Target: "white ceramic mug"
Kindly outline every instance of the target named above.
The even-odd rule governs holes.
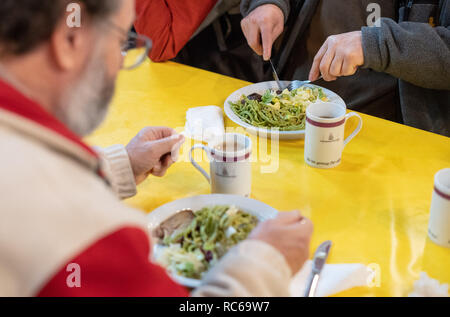
[[[450,248],[450,168],[448,168],[440,171],[435,175],[431,206],[430,211],[430,216],[428,234],[432,241],[439,245]]]
[[[202,173],[211,185],[211,192],[214,194],[228,194],[239,195],[249,197],[251,193],[252,172],[250,158],[251,157],[252,145],[251,139],[244,135],[233,133],[228,133],[210,143],[206,146],[202,144],[197,144],[191,149],[189,154],[191,163]],[[210,170],[211,176],[194,160],[192,154],[195,149],[202,149],[206,152],[210,162]],[[226,149],[222,148],[224,143],[228,145]]]
[[[341,105],[329,102],[320,102],[309,106],[306,111],[305,148],[305,162],[313,167],[320,168],[332,168],[338,166],[341,162],[342,154],[344,147],[362,130],[362,118],[357,114],[353,112],[346,114],[346,109]],[[347,121],[350,117],[355,117],[359,118],[359,122],[358,126],[352,134],[346,139],[344,139],[345,125]]]

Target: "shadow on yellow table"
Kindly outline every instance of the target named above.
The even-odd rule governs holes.
[[[434,174],[439,170],[450,166],[450,139],[362,114],[364,124],[362,132],[346,147],[341,166],[331,170],[321,170],[308,167],[303,160],[303,141],[279,141],[279,156],[274,145],[274,155],[270,155],[270,145],[265,160],[253,164],[253,198],[260,200],[282,211],[296,209],[300,210],[315,223],[315,230],[311,247],[312,251],[324,240],[332,240],[334,244],[329,259],[329,263],[361,263],[369,265],[378,272],[377,281],[369,287],[360,287],[338,294],[342,296],[406,296],[412,289],[413,284],[422,270],[443,282],[450,283],[450,250],[435,245],[427,239],[427,229]],[[210,105],[223,106],[226,96],[249,83],[173,63],[154,64],[148,61],[137,70],[122,73],[118,81],[118,89],[107,120],[98,131],[87,139],[90,144],[104,146],[115,144],[126,144],[144,126],[168,126],[182,130],[185,123],[185,113],[191,107]],[[187,151],[192,143],[189,139],[182,151],[181,159],[164,178],[150,178],[140,186],[138,195],[126,203],[148,212],[163,204],[183,197],[209,193],[209,186],[204,178],[188,162]],[[357,122],[350,121],[347,126],[347,133],[355,128]],[[236,127],[228,119],[227,127]],[[258,140],[254,139],[255,146],[259,146]],[[270,173],[264,173],[269,169],[275,169]]]

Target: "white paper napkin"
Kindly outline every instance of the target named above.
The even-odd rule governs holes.
[[[414,290],[407,296],[412,297],[449,297],[449,284],[441,284],[438,280],[430,278],[425,272],[420,272],[420,278],[414,284]]]
[[[225,132],[224,125],[223,112],[221,108],[216,106],[206,106],[202,107],[192,108],[188,110],[186,115],[185,136],[186,136],[197,141],[200,141],[208,143],[212,141],[216,138],[221,137]]]
[[[330,296],[349,289],[360,286],[367,286],[369,281],[371,281],[374,273],[366,266],[362,264],[326,264],[321,273],[316,293],[316,297],[323,297]],[[308,261],[301,270],[292,279],[290,287],[290,294],[294,297],[303,297],[308,279],[312,269],[312,261]]]

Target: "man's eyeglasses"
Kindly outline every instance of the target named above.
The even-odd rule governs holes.
[[[135,68],[142,64],[146,59],[151,50],[152,46],[152,41],[147,37],[130,31],[128,33],[128,37],[127,42],[122,45],[121,51],[124,61],[122,69],[126,70],[130,70]]]
[[[131,70],[141,65],[146,59],[151,50],[152,46],[152,41],[147,37],[143,35],[138,34],[132,31],[128,32],[111,22],[107,24],[117,31],[121,33],[122,36],[126,38],[124,42],[121,47],[121,53],[124,58],[122,69],[127,70]]]

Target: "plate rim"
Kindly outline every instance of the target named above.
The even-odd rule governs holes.
[[[264,85],[271,87],[276,88],[278,82],[274,81],[266,81],[264,82],[256,83],[252,84],[242,87],[234,92],[228,96],[224,103],[224,110],[227,117],[236,124],[251,132],[256,133],[260,135],[270,135],[274,133],[270,130],[266,128],[255,127],[249,124],[240,119],[238,115],[232,110],[230,104],[229,106],[229,101],[233,101],[230,99],[242,95],[241,90],[249,88],[253,86]],[[336,93],[324,87],[313,84],[309,84],[305,86],[321,88],[325,90],[325,93],[330,92],[336,96],[337,98],[336,102],[341,104],[347,111],[347,106],[343,98]],[[287,131],[279,131],[280,136],[288,136],[305,135],[305,129],[301,130]],[[288,85],[292,81],[280,81],[284,85]]]

